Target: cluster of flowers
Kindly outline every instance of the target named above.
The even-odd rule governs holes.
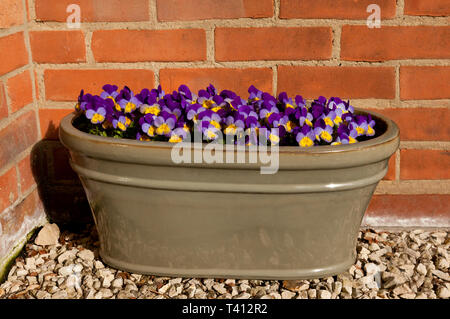
[[[77,128],[92,134],[125,138],[133,138],[143,141],[157,140],[178,143],[191,137],[195,129],[201,132],[206,142],[216,141],[224,135],[228,137],[233,136],[233,143],[243,142],[247,145],[256,145],[261,142],[261,136],[266,136],[265,145],[298,145],[302,147],[309,147],[315,145],[330,145],[351,144],[375,135],[375,122],[370,115],[356,115],[352,106],[347,102],[333,96],[328,100],[322,96],[308,104],[299,94],[292,100],[284,91],[277,98],[252,86],[248,89],[249,97],[245,100],[230,90],[217,91],[212,85],[194,95],[186,85],[181,85],[178,90],[166,95],[160,87],[151,90],[145,89],[136,95],[126,86],[119,92],[117,85],[104,85],[101,96],[81,93],[75,109],[84,115],[79,117]],[[238,137],[244,135],[244,140]]]

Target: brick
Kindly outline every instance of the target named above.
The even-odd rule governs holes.
[[[380,28],[368,28],[364,25],[358,26],[353,26],[347,25],[342,27],[341,44],[341,59],[355,61],[382,61],[400,59],[444,59],[450,57],[450,26],[384,26]]]
[[[18,167],[19,171],[20,179],[19,179],[21,187],[21,193],[23,194],[27,192],[30,188],[36,184],[35,181],[32,170],[32,166],[31,155],[28,155],[18,163]]]
[[[4,74],[12,71],[28,63],[28,55],[25,46],[24,37],[23,32],[19,32],[11,35],[0,38],[0,51],[2,55],[2,59],[0,61],[0,76]]]
[[[160,72],[160,82],[163,89],[167,92],[177,89],[182,84],[187,84],[194,92],[206,88],[209,84],[213,84],[219,91],[226,89],[233,90],[245,99],[248,95],[248,86],[253,85],[261,90],[272,93],[272,70],[269,68],[250,68],[242,69],[220,68],[200,68],[198,69],[162,69]]]
[[[43,139],[57,140],[59,132],[59,124],[62,118],[74,111],[73,107],[70,109],[40,109],[39,114],[41,133]]]
[[[37,123],[35,111],[29,111],[16,119],[0,132],[0,167],[2,167],[13,160],[19,154],[28,148],[36,142],[38,138]]]
[[[367,19],[372,12],[367,13],[367,8],[370,4],[375,3],[380,6],[382,19],[394,18],[396,13],[396,0],[378,0],[375,2],[371,0],[341,0],[337,1],[333,0],[281,0],[280,9],[280,18],[319,18],[342,19]]]
[[[400,98],[403,100],[436,99],[446,99],[450,98],[450,66],[400,66]]]
[[[0,28],[7,28],[12,26],[17,25],[23,24],[23,16],[24,14],[22,0],[2,0],[0,3]]]
[[[268,28],[217,28],[215,31],[215,51],[216,60],[221,61],[274,60],[318,60],[330,58],[332,53],[332,31],[330,27],[272,27]]]
[[[206,59],[206,34],[204,30],[196,29],[178,29],[174,30],[110,30],[94,31],[92,39],[92,49],[96,62],[127,62],[150,61],[198,61]],[[131,46],[124,50],[124,43],[129,43]]]
[[[135,69],[106,69],[84,70],[66,70],[45,70],[44,75],[46,99],[58,101],[76,101],[81,90],[84,89],[86,93],[96,94],[100,94],[103,85],[108,83],[118,85],[120,88],[126,85],[133,90],[139,91],[144,88],[152,88],[154,85],[154,74],[151,70]]]
[[[17,176],[15,167],[13,167],[7,171],[7,172],[0,176],[0,212],[7,208],[14,203],[14,202],[18,197]]]
[[[5,87],[2,81],[0,81],[0,121],[4,118],[8,116],[8,110],[6,98],[6,94]]]
[[[149,0],[129,0],[125,1],[121,0],[60,0],[56,1],[52,0],[35,0],[36,15],[37,21],[49,21],[66,22],[72,11],[68,13],[66,11],[67,7],[71,4],[79,5],[81,10],[81,22],[128,22],[149,21]]]
[[[157,0],[157,12],[159,21],[183,21],[194,20],[217,19],[250,18],[273,17],[273,0],[229,0],[225,1],[209,0]]]
[[[450,141],[450,125],[443,125],[443,123],[450,123],[450,110],[447,108],[389,108],[387,109],[373,109],[373,111],[378,112],[386,116],[395,122],[400,127],[400,136],[402,141]]]
[[[411,149],[402,149],[400,152],[401,159],[400,178],[404,180],[425,180],[429,179],[433,180],[446,179],[450,179],[450,152],[442,150],[433,150]]]
[[[33,87],[30,70],[27,70],[7,80],[8,94],[10,99],[11,111],[13,113],[19,110],[25,106],[33,102]]]
[[[45,215],[42,203],[36,189],[10,211],[6,211],[0,214],[0,223],[2,226],[2,233],[0,238],[3,245],[0,246],[0,257],[2,257],[16,245],[18,240],[24,236],[36,226],[40,219],[44,218]],[[27,228],[23,227],[25,220]]]
[[[404,15],[412,15],[416,16],[420,15],[427,16],[450,16],[450,2],[447,0],[405,0],[404,11]]]
[[[366,98],[393,99],[395,96],[395,70],[391,67],[354,67],[302,66],[278,66],[278,92],[286,91],[290,95],[294,95],[298,94],[308,99],[315,98],[322,95],[327,97],[336,96],[343,98]]]
[[[388,162],[388,170],[383,180],[388,180],[390,181],[395,180],[395,175],[396,170],[395,165],[396,162],[395,157],[395,152],[390,158]]]
[[[86,61],[86,52],[83,31],[30,31],[30,39],[33,61],[39,63],[74,63]]]
[[[371,216],[392,218],[393,216],[404,219],[421,217],[434,218],[450,218],[450,195],[444,194],[416,194],[412,195],[375,195],[373,196],[368,208],[366,214]]]

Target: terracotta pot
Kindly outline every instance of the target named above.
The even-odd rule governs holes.
[[[260,167],[266,165],[259,160],[255,163],[190,163],[175,164],[171,159],[172,144],[164,142],[145,142],[96,136],[82,132],[73,126],[74,114],[64,117],[60,127],[60,140],[70,150],[72,167],[79,175],[89,200],[101,242],[100,255],[107,264],[120,269],[137,273],[186,277],[285,279],[313,278],[334,275],[345,271],[355,262],[357,234],[365,211],[377,184],[387,172],[389,157],[397,150],[399,143],[399,129],[394,122],[379,114],[369,112],[376,121],[377,136],[369,140],[349,145],[302,148],[296,147],[279,147],[279,171],[275,174],[260,174]],[[234,155],[252,156],[251,151],[234,150]],[[196,144],[195,151],[202,151],[206,144]]]

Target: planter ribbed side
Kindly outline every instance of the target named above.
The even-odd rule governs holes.
[[[296,279],[329,276],[345,271],[354,263],[357,235],[362,219],[376,186],[386,173],[388,160],[399,146],[399,130],[394,122],[374,112],[369,112],[377,122],[378,137],[352,145],[311,147],[305,150],[299,147],[279,147],[279,171],[272,175],[260,175],[261,163],[174,164],[171,158],[172,144],[163,142],[144,142],[95,136],[80,131],[73,126],[74,114],[66,116],[61,122],[60,139],[71,152],[71,165],[80,177],[90,204],[101,242],[100,255],[106,263],[117,268],[138,273],[187,277],[251,278],[266,279]],[[251,151],[245,151],[247,158]],[[194,147],[200,150],[203,146]]]

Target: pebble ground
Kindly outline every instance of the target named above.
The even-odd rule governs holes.
[[[291,281],[177,278],[161,277],[135,274],[113,269],[102,263],[98,255],[99,243],[95,225],[88,225],[80,230],[62,230],[58,245],[42,246],[35,245],[32,238],[16,259],[5,282],[0,285],[0,299],[103,299],[188,298],[205,299],[212,298],[305,299],[374,299],[421,299],[450,298],[450,282],[449,263],[450,241],[448,229],[434,230],[425,229],[389,231],[362,229],[359,233],[357,247],[357,261],[348,271],[340,275],[312,280],[299,280]]]

